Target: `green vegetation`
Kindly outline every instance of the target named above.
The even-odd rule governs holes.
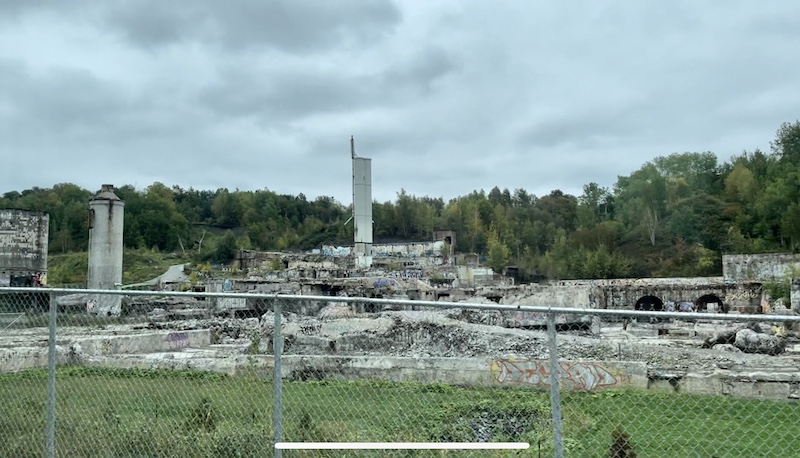
[[[57,386],[57,445],[60,456],[147,456],[228,457],[271,456],[273,413],[271,374],[231,377],[207,372],[130,369],[108,369],[66,366],[59,368]],[[548,393],[521,388],[467,388],[439,384],[397,383],[374,381],[310,381],[284,383],[284,441],[529,441],[533,449],[523,452],[496,453],[490,456],[552,456],[551,414]],[[614,438],[624,433],[639,456],[782,456],[796,443],[794,429],[774,426],[800,423],[800,411],[796,404],[632,390],[617,390],[565,395],[562,404],[566,456],[607,457]],[[46,371],[36,370],[0,375],[0,401],[5,409],[0,421],[0,448],[2,455],[19,457],[42,456],[44,441]],[[292,456],[343,456],[341,451],[322,452],[292,452]],[[438,452],[407,452],[399,456],[441,456]],[[367,456],[386,456],[377,452]]]
[[[171,265],[191,262],[191,257],[169,252],[163,253],[157,250],[140,248],[141,249],[125,249],[123,257],[123,284],[129,284],[142,282],[156,277],[164,273]],[[48,259],[48,285],[86,285],[88,270],[88,252],[74,252],[51,254]]]
[[[544,196],[532,196],[524,188],[480,190],[446,201],[440,197],[418,197],[401,189],[394,202],[374,202],[375,240],[429,240],[434,229],[456,230],[456,251],[486,254],[489,265],[498,270],[508,263],[516,264],[526,276],[549,279],[713,275],[721,274],[721,254],[800,250],[800,121],[780,125],[769,152],[746,151],[721,164],[713,152],[686,152],[657,157],[626,176],[621,175],[610,189],[592,182],[585,185],[581,195],[573,196],[556,189]],[[179,253],[197,262],[223,263],[232,261],[237,249],[276,250],[307,250],[325,244],[348,244],[353,240],[352,225],[344,225],[350,214],[348,207],[325,196],[308,201],[304,195],[282,195],[269,190],[245,191],[183,189],[155,183],[140,191],[126,184],[115,191],[125,202],[124,244],[127,248]],[[0,208],[26,208],[50,213],[50,254],[85,251],[87,243],[87,202],[93,193],[68,182],[46,189],[38,188],[4,193],[0,199]],[[79,269],[72,260],[69,269]]]

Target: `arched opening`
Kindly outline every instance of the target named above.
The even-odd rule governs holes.
[[[657,297],[650,295],[639,298],[635,304],[635,310],[650,311],[663,311],[664,305],[663,301]]]
[[[721,299],[717,296],[713,294],[707,294],[702,296],[695,301],[695,310],[699,312],[718,313],[727,313],[727,308]]]

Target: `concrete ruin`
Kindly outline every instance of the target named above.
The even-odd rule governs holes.
[[[753,281],[759,282],[782,281],[793,277],[795,272],[800,272],[800,254],[786,253],[765,253],[761,254],[737,254],[723,255],[722,260],[724,281],[734,283]]]
[[[0,209],[0,286],[41,286],[46,284],[49,229],[49,214],[42,212],[30,211],[15,209]]]
[[[537,328],[519,327],[514,312],[469,310],[452,303],[448,309],[390,310],[375,313],[357,312],[347,303],[331,304],[321,298],[284,305],[282,332],[284,347],[281,376],[286,380],[367,379],[546,389],[550,382],[546,331]],[[796,369],[800,345],[795,333],[766,322],[747,325],[713,320],[671,321],[669,334],[660,333],[662,324],[640,319],[624,323],[602,320],[594,330],[558,326],[559,383],[565,390],[592,391],[629,386],[642,389],[750,398],[800,400],[800,376]],[[264,377],[272,377],[274,317],[270,311],[259,317],[240,319],[213,317],[186,320],[179,311],[186,306],[200,307],[201,301],[188,305],[185,299],[153,296],[147,318],[132,324],[83,327],[60,326],[57,345],[58,363],[127,368],[201,369],[234,375],[254,372]],[[0,337],[0,371],[7,372],[47,365],[47,328],[13,328]],[[768,345],[769,351],[760,351],[759,345]],[[157,298],[159,310],[152,308]]]
[[[123,254],[124,202],[114,192],[113,184],[104,184],[99,192],[89,203],[88,289],[94,289],[113,290],[122,287]],[[121,314],[121,296],[97,295],[89,299],[87,310],[91,313],[117,316]]]
[[[224,277],[204,282],[203,292],[308,295],[285,309],[282,332],[286,341],[282,377],[290,380],[372,378],[393,380],[481,385],[510,385],[544,389],[550,382],[544,314],[524,311],[477,311],[458,307],[460,302],[585,309],[586,313],[559,315],[559,377],[564,388],[587,391],[629,385],[647,389],[779,399],[800,399],[800,377],[795,368],[800,349],[797,327],[767,322],[746,325],[717,320],[658,318],[658,312],[770,313],[792,315],[793,310],[766,308],[762,282],[783,278],[797,263],[797,257],[786,255],[726,257],[723,277],[561,281],[548,284],[520,284],[481,265],[480,255],[454,253],[455,232],[434,231],[430,240],[410,243],[373,244],[371,219],[369,159],[358,161],[353,149],[354,175],[354,216],[357,229],[353,247],[326,246],[304,253],[242,251]],[[201,369],[234,374],[249,371],[272,372],[272,302],[255,294],[240,297],[205,297],[199,290],[196,297],[72,295],[57,298],[60,313],[114,315],[132,324],[94,327],[59,328],[58,361],[78,364],[152,368]],[[90,203],[90,288],[117,289],[121,286],[123,203],[107,184]],[[0,337],[0,372],[43,366],[46,362],[45,329],[27,327],[27,313],[18,313],[4,326],[12,330]],[[190,281],[181,264],[154,280],[129,287],[180,290]],[[357,301],[331,302],[330,297],[358,297],[449,302],[443,309]],[[653,311],[648,319],[599,318],[588,313],[593,309]],[[13,234],[36,233],[30,219],[27,226],[17,224]],[[800,282],[792,281],[792,297],[800,296]],[[38,245],[46,264],[46,231],[44,248]]]
[[[352,184],[353,190],[353,212],[352,219],[354,223],[354,250],[356,267],[360,269],[369,269],[372,265],[373,224],[372,213],[372,182],[371,159],[357,156],[355,152],[354,140],[351,135]]]

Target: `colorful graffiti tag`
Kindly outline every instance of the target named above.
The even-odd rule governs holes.
[[[574,391],[590,391],[600,388],[615,386],[626,381],[627,377],[622,372],[609,369],[596,363],[586,362],[559,362],[559,383],[563,388]],[[495,382],[503,384],[516,384],[531,385],[543,387],[550,386],[550,362],[545,360],[541,361],[519,358],[505,358],[492,361],[490,366],[492,378]]]

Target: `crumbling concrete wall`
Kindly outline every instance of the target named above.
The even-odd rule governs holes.
[[[419,242],[391,244],[383,244],[373,245],[373,255],[377,257],[441,257],[443,249],[446,245],[444,241],[437,241],[435,242]]]
[[[0,286],[8,286],[12,276],[28,277],[37,283],[46,283],[49,228],[49,215],[45,213],[12,209],[2,209],[0,213]],[[35,286],[32,284],[24,286]]]
[[[671,286],[697,286],[720,285],[725,283],[723,277],[665,277],[663,278],[632,278],[610,279],[570,280],[562,280],[556,283],[558,286],[582,286],[605,287],[615,286],[624,287],[633,287],[656,286],[666,285]]]
[[[247,309],[246,298],[226,297],[218,297],[212,299],[215,305],[214,308],[217,311],[228,311],[243,310]],[[233,281],[229,279],[222,281],[210,281],[206,283],[206,292],[217,293],[233,291]]]
[[[791,284],[790,297],[790,301],[792,310],[796,311],[800,311],[800,278],[793,278]]]
[[[674,278],[575,280],[557,282],[557,287],[587,289],[591,298],[590,303],[599,308],[633,308],[639,299],[651,296],[660,300],[665,304],[669,302],[677,303],[688,302],[697,305],[701,303],[714,302],[716,298],[724,303],[727,310],[745,313],[759,313],[762,289],[759,283],[726,282],[724,277],[680,277]]]
[[[588,308],[596,306],[591,286],[560,286],[531,284],[513,288],[496,288],[496,294],[502,294],[501,304],[508,305],[534,306],[541,307],[563,307]],[[488,297],[490,293],[481,291],[481,294]],[[491,287],[486,290],[491,291]]]
[[[496,284],[493,269],[486,267],[456,266],[456,273],[458,281],[456,286],[462,288],[470,288],[486,286],[490,286]]]
[[[791,273],[793,269],[800,269],[800,254],[782,253],[770,253],[766,254],[723,255],[723,278],[728,282],[757,281],[761,282],[785,280]]]

